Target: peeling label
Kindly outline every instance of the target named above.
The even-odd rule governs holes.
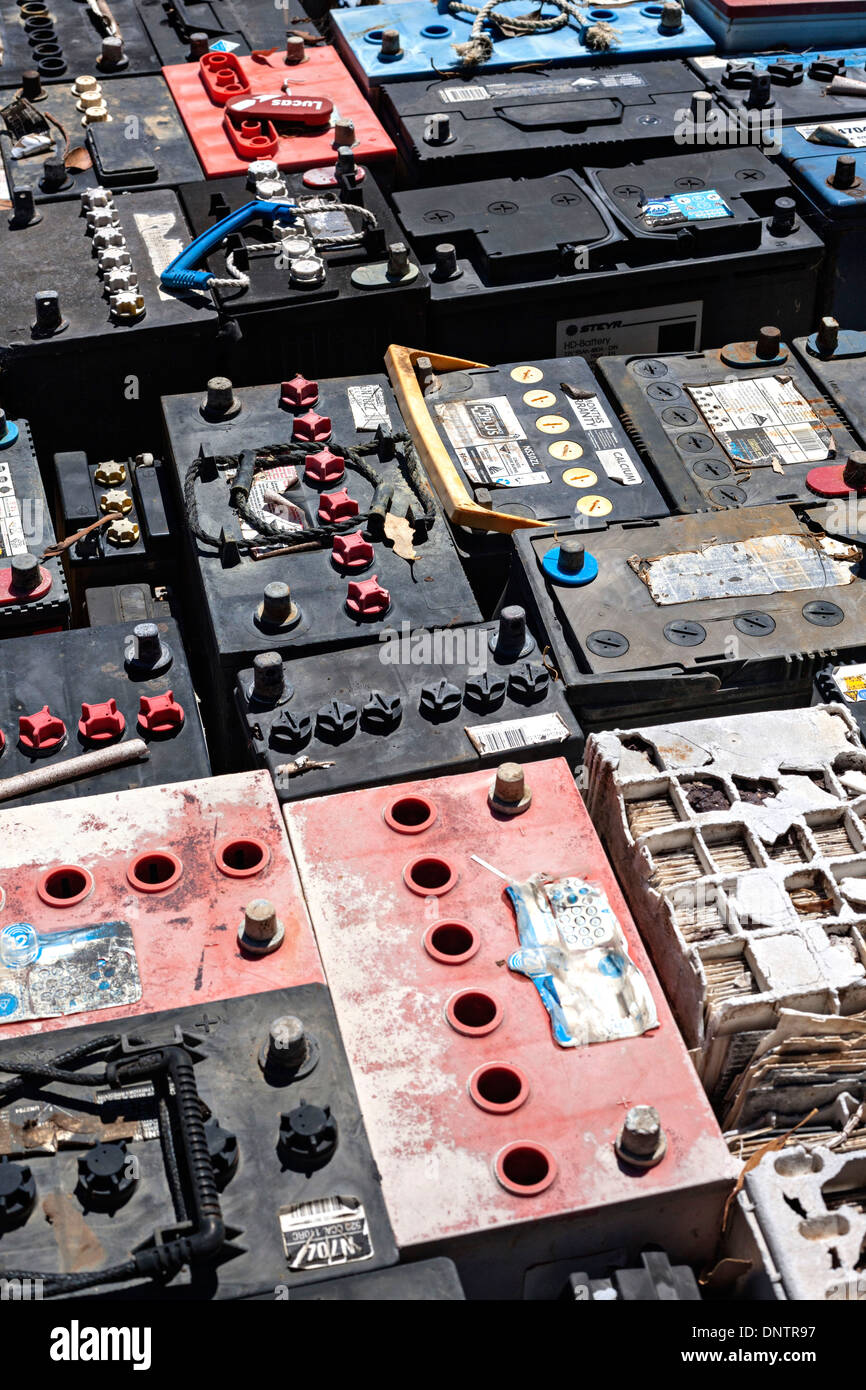
[[[861,119],[856,121],[825,122],[820,125],[808,125],[795,127],[798,133],[809,141],[814,133],[821,128],[828,126],[844,138],[839,142],[853,148],[866,148],[866,120]]]
[[[569,730],[561,715],[555,713],[484,725],[466,727],[465,732],[479,756],[503,753],[540,744],[564,742],[569,736]]]
[[[709,429],[725,451],[735,462],[750,467],[771,466],[776,459],[783,464],[814,464],[828,458],[834,452],[830,432],[824,428],[812,407],[787,377],[769,376],[703,386],[686,386],[686,390],[702,415]]]
[[[134,213],[134,222],[148,255],[157,283],[157,288],[160,298],[166,301],[172,300],[172,296],[164,291],[160,284],[160,276],[167,267],[184,249],[184,241],[179,235],[171,235],[178,226],[178,217],[173,211],[159,214]]]
[[[530,445],[517,443],[526,439],[525,431],[506,396],[479,400],[455,401],[435,404],[434,409],[468,478],[476,484],[494,486],[529,486],[550,483],[549,475],[541,467],[539,458]]]
[[[509,83],[492,81],[483,84],[443,87],[439,89],[437,94],[442,101],[448,104],[454,104],[492,99],[515,100],[525,97],[543,97],[574,96],[597,89],[608,89],[622,87],[645,87],[649,85],[647,79],[637,72],[613,70],[593,77],[580,77],[576,79],[528,80]]]
[[[0,555],[6,557],[26,553],[27,547],[24,536],[20,505],[14,490],[14,485],[10,468],[8,462],[0,461]]]
[[[383,388],[375,383],[356,385],[347,387],[347,395],[356,430],[361,431],[374,431],[380,427],[390,430],[391,423],[386,404]]]
[[[283,495],[285,490],[298,485],[297,470],[291,465],[274,467],[257,473],[250,489],[248,502],[249,508],[254,514],[269,522],[285,522],[287,532],[303,529],[307,521],[303,510]],[[238,518],[242,536],[247,540],[262,540],[261,533],[255,530],[242,518]]]
[[[66,1015],[123,1005],[137,1001],[141,996],[140,978],[131,927],[124,921],[109,921],[63,931],[40,933],[28,922],[7,925],[0,934],[0,1023]]]
[[[334,1196],[281,1208],[278,1216],[285,1254],[290,1270],[301,1272],[363,1261],[371,1258],[374,1252],[365,1210],[361,1202],[355,1197]]]
[[[646,585],[654,602],[660,606],[698,601],[851,585],[854,579],[853,564],[862,558],[861,548],[826,537],[782,534],[756,537],[743,542],[709,543],[695,550],[648,558],[629,557],[628,565]]]

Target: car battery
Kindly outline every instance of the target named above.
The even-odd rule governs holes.
[[[861,736],[866,742],[866,648],[848,653],[848,660],[841,664],[838,659],[831,659],[816,672],[813,695],[813,704],[825,703],[844,706],[860,731]],[[866,793],[866,779],[862,789]]]
[[[205,777],[211,772],[206,745],[180,631],[171,619],[82,629],[22,638],[5,647],[0,675],[0,813],[7,808]],[[29,791],[26,774],[44,774],[45,785]],[[128,745],[138,742],[138,751]]]
[[[565,759],[529,764],[505,763],[493,774],[481,771],[295,803],[284,811],[400,1253],[405,1259],[444,1255],[454,1260],[469,1298],[521,1298],[529,1268],[620,1244],[636,1251],[663,1238],[673,1258],[698,1258],[712,1250],[733,1167]],[[588,950],[629,976],[630,997],[614,1020],[591,979],[577,977],[606,969]],[[646,1126],[644,1157],[631,1166],[631,1125]],[[383,947],[382,922],[387,923],[388,969],[358,968]],[[339,875],[332,865],[334,824],[340,825]],[[562,903],[564,915],[552,923],[545,902]]]
[[[7,410],[31,419],[39,453],[72,449],[117,450],[125,458],[131,437],[158,438],[160,390],[195,385],[207,368],[219,324],[211,299],[205,294],[176,295],[162,290],[159,277],[164,267],[191,237],[176,194],[166,189],[114,194],[108,189],[86,191],[80,201],[62,201],[35,208],[26,195],[6,226],[0,227],[0,250],[16,274],[6,278],[0,333],[0,348]]]
[[[840,705],[834,705],[628,727],[588,738],[584,779],[586,801],[660,974],[669,1002],[734,1150],[743,1161],[772,1138],[776,1148],[796,1125],[795,1141],[821,1142],[843,1128],[848,1115],[832,1102],[854,1083],[854,1095],[862,1088],[863,1011],[865,999],[863,858],[866,754],[854,721]],[[851,1016],[860,1039],[859,1055],[831,1060],[831,1039]],[[797,1055],[797,1082],[783,1070]],[[838,1090],[821,1084],[836,1076]],[[801,1050],[792,1040],[811,1037]],[[738,1137],[752,1149],[736,1148]]]
[[[111,586],[102,585],[84,589],[84,607],[83,616],[87,626],[96,627],[118,623],[152,622],[175,616],[175,611],[171,591],[163,584],[130,583]]]
[[[396,1252],[374,1162],[329,994],[323,984],[307,983],[149,1013],[135,1020],[134,1032],[117,1020],[70,1028],[61,1038],[0,1043],[0,1060],[6,1073],[0,1104],[0,1170],[3,1174],[1,1275],[26,1265],[45,1299],[104,1298],[175,1301],[259,1298],[291,1299],[300,1288],[394,1263]],[[58,1072],[46,1086],[45,1062]]]
[[[744,125],[759,126],[758,115],[763,113],[767,130],[779,137],[781,127],[806,123],[818,127],[862,115],[866,109],[866,93],[855,90],[858,84],[866,84],[866,49],[843,49],[834,51],[765,53],[729,58],[716,55],[692,58],[689,65],[721,105],[741,117]]]
[[[210,697],[218,710],[230,705],[236,672],[251,666],[257,653],[276,652],[282,657],[313,651],[334,651],[378,641],[384,630],[408,622],[410,629],[470,624],[482,619],[445,521],[427,483],[385,377],[374,374],[316,382],[298,374],[281,384],[234,391],[226,379],[211,380],[205,395],[167,397],[162,404],[179,492],[183,497],[195,589],[204,611],[202,638],[212,670]],[[233,716],[224,708],[215,721],[219,736],[236,749]]]
[[[235,694],[253,756],[271,772],[281,802],[493,765],[508,753],[527,759],[549,757],[553,751],[576,761],[583,741],[556,674],[546,663],[544,653],[528,630],[522,608],[506,605],[497,621],[487,625],[433,630],[390,629],[382,643],[352,651],[351,658],[337,667],[332,655],[298,657],[279,667],[274,653],[261,653],[250,670],[240,672]]]
[[[10,419],[0,408],[0,637],[66,628],[70,619],[70,599],[61,562],[52,552],[55,548],[55,536],[29,426],[26,421]]]
[[[471,361],[434,357],[394,345],[385,358],[403,417],[407,422],[427,472],[452,523],[482,530],[510,531],[522,525],[574,518],[608,518],[613,521],[668,514],[669,506],[645,468],[592,370],[580,356],[488,367]]]
[[[827,248],[826,260],[819,288],[819,311],[825,313],[844,313],[861,322],[866,315],[866,279],[862,270],[866,240],[866,117],[865,113],[853,119],[835,119],[820,126],[806,125],[789,128],[782,133],[782,164],[808,200],[806,214]],[[860,96],[866,91],[865,76]]]
[[[827,468],[840,474],[860,446],[832,401],[818,387],[774,326],[762,328],[756,338],[710,350],[654,357],[626,356],[600,358],[595,366],[628,425],[679,511],[810,500],[820,491]]]
[[[794,341],[795,351],[810,373],[817,378],[821,388],[856,435],[861,445],[866,445],[866,391],[863,386],[864,370],[866,363],[866,330],[842,328],[836,319],[825,315],[819,322],[816,331]],[[840,498],[859,493],[859,486],[855,483],[836,490],[834,496]],[[866,322],[865,315],[854,322]]]
[[[675,157],[589,171],[588,183],[572,171],[530,179],[504,179],[401,192],[393,196],[399,220],[431,283],[429,332],[439,351],[483,360],[493,340],[501,357],[514,360],[574,355],[592,358],[610,352],[684,350],[746,337],[754,322],[780,323],[789,338],[814,321],[817,275],[824,255],[821,241],[799,216],[790,179],[757,149],[730,148],[687,152]],[[729,292],[736,276],[737,294]]]
[[[576,74],[549,67],[520,72],[501,72],[495,77],[431,82],[429,78],[387,85],[382,89],[380,109],[384,123],[394,136],[404,180],[409,184],[435,184],[527,172],[555,172],[573,160],[582,165],[610,157],[618,158],[625,143],[634,154],[655,155],[675,152],[677,124],[689,110],[697,79],[685,62],[674,60],[585,66]]]
[[[87,75],[43,88],[40,96],[27,99],[10,92],[8,101],[0,100],[0,143],[7,184],[16,207],[15,195],[29,190],[37,203],[78,196],[83,190],[103,186],[116,191],[140,187],[168,187],[202,177],[202,170],[164,80],[158,74],[109,83]]]
[[[280,175],[273,161],[257,161],[247,179],[212,180],[184,186],[178,191],[195,236],[218,237],[219,224],[231,216],[229,231],[202,260],[215,279],[213,293],[222,315],[235,321],[242,339],[237,346],[235,375],[256,384],[280,372],[292,374],[302,352],[316,363],[319,374],[351,372],[361,363],[379,361],[395,337],[414,342],[425,329],[429,284],[404,244],[401,231],[374,177],[344,153],[338,173],[329,169],[312,169],[301,175]],[[298,209],[294,223],[264,226],[252,209],[260,189],[271,200],[294,203]],[[238,229],[232,216],[249,206],[250,222]]]
[[[257,51],[285,48],[290,37],[302,36],[306,41],[323,42],[310,17],[310,7],[295,0],[282,0],[277,5],[271,0],[136,0],[139,16],[162,64],[195,63],[207,52],[239,52],[244,55]]]
[[[583,729],[598,729],[624,718],[660,718],[674,711],[700,716],[704,711],[762,709],[810,702],[814,672],[822,665],[821,652],[854,650],[866,641],[862,547],[848,539],[833,504],[785,504],[739,507],[591,529],[551,528],[513,533],[523,570],[526,604],[537,612],[551,643],[551,659],[563,678]]]
[[[79,73],[96,73],[100,79],[159,72],[160,62],[138,14],[135,0],[111,0],[111,6],[92,3],[68,3],[58,0],[50,6],[40,0],[3,0],[0,10],[0,38],[3,60],[0,70],[0,87],[19,88],[34,75],[43,83],[71,80]]]
[[[362,88],[369,89],[409,79],[464,75],[473,85],[491,73],[525,66],[559,66],[597,63],[600,56],[628,63],[640,58],[671,57],[714,52],[712,41],[679,4],[629,4],[614,10],[589,9],[583,24],[557,4],[540,4],[528,23],[520,0],[505,0],[483,15],[473,6],[441,0],[435,7],[415,4],[415,0],[389,0],[368,13],[365,7],[331,10],[330,25],[335,45]],[[512,22],[524,19],[523,33]]]
[[[313,1285],[303,1285],[294,1296],[299,1301],[465,1301],[465,1294],[452,1261],[440,1258],[363,1273],[355,1274]]]
[[[297,171],[334,166],[340,147],[350,147],[359,163],[390,169],[396,153],[391,141],[332,46],[304,47],[298,62],[275,53],[258,61],[231,53],[209,53],[196,64],[168,65],[163,72],[208,179],[247,173],[248,164],[260,159],[274,159],[282,170]]]
[[[866,43],[866,19],[857,0],[688,0],[688,10],[712,38],[721,53],[752,53],[758,50],[773,50],[781,45],[819,52],[826,45],[848,46]]]
[[[76,608],[81,611],[84,588],[111,580],[133,582],[156,576],[176,582],[177,540],[180,525],[167,466],[151,454],[142,454],[134,459],[93,461],[84,451],[55,453],[53,461],[55,489],[58,502],[57,522]]]
[[[0,1028],[7,1037],[111,1020],[112,1024],[163,1007],[207,1009],[212,1000],[322,981],[322,969],[270,779],[265,772],[249,772],[92,795],[64,803],[61,814],[47,817],[45,804],[2,809],[3,839],[0,855],[5,893],[0,934]],[[153,697],[147,715],[154,724],[170,715],[167,697]]]

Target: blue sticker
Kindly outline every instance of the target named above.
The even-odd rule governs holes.
[[[696,193],[664,196],[647,200],[640,208],[644,221],[650,226],[663,226],[705,220],[733,217],[734,213],[716,190],[704,190]]]
[[[10,1016],[18,1009],[18,1000],[16,996],[8,993],[0,993],[0,1016],[5,1018]]]
[[[610,952],[601,958],[598,963],[598,968],[600,972],[609,977],[615,978],[623,976],[625,972],[625,963],[621,955],[614,952]]]

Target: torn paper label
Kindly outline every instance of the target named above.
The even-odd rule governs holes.
[[[347,396],[356,430],[373,432],[380,427],[390,430],[391,424],[382,387],[374,382],[369,384],[354,385],[347,387]]]
[[[703,386],[686,386],[686,390],[716,440],[734,462],[747,467],[768,466],[776,459],[783,464],[817,464],[835,453],[830,432],[823,425],[810,404],[787,377],[769,376]]]
[[[282,495],[288,489],[298,485],[297,469],[290,465],[281,465],[256,473],[249,492],[248,505],[251,512],[269,522],[280,521],[285,522],[287,532],[304,529],[306,518],[302,509]],[[241,532],[245,540],[262,541],[262,534],[255,530],[242,518],[238,518]],[[227,475],[230,482],[233,475]]]
[[[436,403],[433,409],[454,447],[469,447],[492,443],[525,439],[525,433],[506,396],[485,399]]]
[[[509,968],[531,978],[550,1016],[554,1040],[564,1048],[640,1035],[659,1025],[656,1009],[647,981],[629,956],[626,939],[602,889],[584,880],[570,877],[554,881],[542,871],[523,883],[511,883],[505,890],[515,912],[520,947],[508,960]]]
[[[502,396],[478,400],[435,403],[434,410],[455,452],[457,460],[472,483],[483,486],[531,486],[549,483],[550,479],[532,446],[518,442],[526,439],[525,433],[507,397]]]
[[[131,926],[123,921],[108,921],[62,931],[40,932],[29,922],[15,922],[0,930],[0,1023],[67,1015],[105,1008],[113,1008],[137,1001],[141,996],[141,985]]]
[[[630,567],[646,585],[654,602],[661,606],[713,599],[720,599],[845,586],[854,580],[853,565],[862,558],[861,548],[821,535],[810,536],[783,534],[756,537],[743,542],[709,543],[695,550],[648,558],[633,556],[627,561]]]
[[[866,148],[866,119],[851,121],[834,121],[827,124],[842,137],[839,144],[855,148]],[[809,141],[820,126],[816,125],[795,126],[798,133]]]
[[[569,736],[568,727],[560,714],[552,713],[485,725],[466,727],[465,731],[477,753],[481,756],[504,753],[540,744],[564,742]]]

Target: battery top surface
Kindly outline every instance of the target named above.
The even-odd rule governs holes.
[[[726,657],[737,662],[773,660],[827,647],[850,649],[866,640],[866,588],[856,569],[863,554],[861,546],[833,538],[832,527],[839,514],[833,507],[775,505],[675,517],[628,526],[615,526],[582,538],[598,566],[597,579],[580,589],[546,581],[547,601],[580,670],[596,675],[651,671],[655,667],[705,668],[723,675]],[[566,535],[524,531],[516,539],[540,592],[544,556]],[[577,665],[572,678],[580,684]]]
[[[3,60],[0,69],[0,87],[19,88],[23,72],[37,72],[41,82],[71,81],[81,73],[93,73],[99,80],[158,71],[159,59],[138,13],[135,0],[111,0],[111,6],[61,1],[51,7],[3,0],[0,4],[0,50]]]
[[[288,0],[277,5],[271,0],[136,0],[139,15],[162,64],[195,63],[201,55],[202,35],[208,51],[248,53],[252,50],[280,49],[285,47],[287,32],[316,36],[316,30],[300,0]],[[197,36],[195,44],[191,43],[192,34]]]
[[[840,465],[860,446],[833,405],[784,343],[779,343],[776,359],[764,366],[755,356],[756,343],[741,343],[716,350],[656,357],[629,356],[599,358],[596,369],[639,437],[678,511],[809,500],[815,495],[806,482],[811,471],[824,465]]]
[[[866,85],[866,52],[862,48],[827,52],[759,54],[729,58],[718,56],[699,56],[690,60],[690,66],[711,88],[725,106],[743,113],[763,113],[766,118],[788,124],[803,122],[826,124],[856,116],[866,110],[866,91],[830,91],[835,79],[846,78]]]
[[[856,328],[837,329],[835,349],[830,351],[829,343],[824,349],[818,334],[794,340],[794,349],[807,368],[817,379],[823,391],[839,408],[858,435],[860,447],[866,446],[866,346],[866,331]]]
[[[454,46],[469,42],[475,15],[451,12],[444,0],[439,6],[408,0],[391,0],[374,8],[333,9],[330,16],[336,42],[363,82],[375,85],[426,76],[432,72],[458,73],[465,69],[473,81],[490,71],[527,64],[569,64],[598,62],[599,48],[586,38],[588,30],[571,21],[567,26],[525,36],[506,36],[501,29],[489,23],[486,30],[492,44],[492,55],[479,64],[464,63]],[[616,39],[605,53],[617,61],[674,54],[712,53],[714,45],[702,28],[684,13],[679,28],[665,30],[661,23],[662,5],[636,3],[611,12],[595,12],[616,30]],[[523,16],[522,0],[507,0],[496,7],[498,17]],[[396,30],[399,36],[398,52],[382,52],[383,31]],[[541,21],[559,17],[561,12],[543,4],[533,16]]]
[[[834,122],[834,129],[849,142],[842,146],[825,146],[813,143],[797,127],[784,133],[782,143],[783,158],[790,168],[793,179],[802,185],[810,199],[830,217],[859,222],[863,218],[866,196],[866,115],[852,120]]]

